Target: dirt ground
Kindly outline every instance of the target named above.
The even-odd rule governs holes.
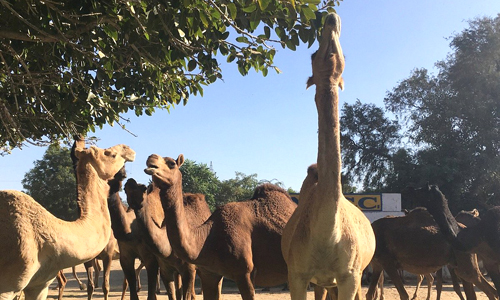
[[[122,291],[123,275],[118,261],[113,261],[112,269],[110,277],[110,300],[120,299]],[[65,274],[68,279],[63,298],[67,300],[82,300],[87,298],[87,292],[80,290],[76,281],[71,273],[71,269],[66,269]],[[261,288],[256,288],[256,300],[290,300],[289,292],[283,291],[281,287],[274,287],[268,292],[263,292]],[[235,285],[230,283],[223,286],[223,300],[241,300],[238,290],[233,286]],[[386,281],[384,288],[385,300],[398,300],[399,296],[392,283]],[[441,298],[443,300],[459,299],[453,290],[450,282],[446,282],[443,287]],[[142,290],[138,293],[141,300],[147,300],[147,278],[145,270],[142,270],[141,275]],[[58,291],[56,287],[58,282],[54,281],[50,288],[49,295],[49,299],[57,299]],[[81,265],[76,268],[78,277],[86,284],[87,280],[84,267]],[[415,280],[410,279],[405,287],[411,298],[415,290]],[[102,277],[101,275],[99,285],[94,294],[94,299],[103,299],[102,284]],[[419,291],[418,299],[425,300],[427,295],[427,285],[425,281]],[[488,300],[484,293],[476,289],[477,300]],[[161,294],[157,296],[158,300],[167,300],[168,298],[165,294],[165,290],[162,284]],[[313,300],[314,296],[313,292],[309,290],[307,300]],[[434,286],[432,289],[431,299],[436,299],[436,291]],[[197,299],[202,300],[202,296],[199,293],[201,288],[197,287]],[[125,300],[130,300],[128,290],[125,296]],[[366,292],[368,286],[363,286],[363,296]]]

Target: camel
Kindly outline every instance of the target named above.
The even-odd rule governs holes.
[[[280,241],[283,228],[294,210],[296,205],[284,189],[269,183],[258,186],[255,190],[252,198],[246,201],[229,203],[218,207],[204,223],[198,226],[193,224],[189,218],[183,203],[184,199],[182,189],[182,175],[179,169],[184,162],[184,157],[181,153],[176,160],[170,158],[152,154],[147,160],[145,172],[152,176],[153,185],[158,187],[165,216],[165,221],[169,239],[174,252],[183,260],[196,265],[213,273],[200,272],[204,299],[219,299],[222,276],[235,280],[243,300],[253,300],[255,296],[254,285],[261,286],[274,286],[285,283],[287,279],[287,268],[281,253]]]
[[[180,275],[182,280],[183,293],[176,296],[179,300],[181,297],[186,300],[195,300],[195,294],[194,288],[196,271],[196,266],[180,259],[172,250],[164,222],[165,216],[161,204],[159,189],[151,184],[149,188],[142,184],[138,184],[134,179],[129,179],[124,186],[129,206],[134,209],[139,226],[142,230],[144,239],[161,266],[160,269],[165,271],[164,276],[175,276]],[[206,201],[198,195],[188,194],[184,193],[184,199],[185,209],[189,219],[196,225],[200,225],[211,216],[211,212]]]
[[[60,270],[57,274],[56,279],[58,283],[57,287],[58,291],[58,300],[62,300],[65,287],[67,283],[67,279],[65,275],[64,274],[63,270]],[[75,267],[73,265],[72,269],[72,273],[79,286],[80,290],[83,290],[87,288],[86,284],[83,283],[79,278],[76,273]]]
[[[481,218],[476,215],[476,221],[470,224],[467,227],[461,226],[453,216],[448,206],[448,201],[436,185],[429,185],[419,189],[412,189],[413,194],[418,198],[417,203],[426,207],[433,217],[447,239],[455,249],[472,253],[476,253],[483,261],[485,267],[495,286],[498,292],[500,286],[500,206],[496,206],[487,210]]]
[[[134,210],[125,206],[122,202],[119,193],[114,193],[108,199],[108,206],[111,219],[111,226],[114,235],[118,242],[120,254],[120,264],[124,273],[126,281],[129,286],[131,300],[138,300],[136,281],[135,259],[139,258],[146,268],[148,277],[148,300],[156,300],[156,294],[157,280],[159,269],[159,265],[157,260],[145,243],[141,231],[138,227]],[[174,285],[173,281],[167,281],[164,277],[164,282],[170,300],[174,300]],[[126,177],[126,172],[117,174],[117,185],[121,186],[122,182]],[[125,285],[123,294],[126,289]]]
[[[67,222],[55,217],[27,194],[12,190],[0,191],[0,238],[1,242],[0,247],[0,299],[13,299],[20,291],[24,291],[25,299],[46,299],[49,285],[60,270],[80,264],[93,258],[103,249],[109,239],[111,232],[109,214],[106,203],[109,187],[105,182],[124,166],[125,162],[134,160],[135,152],[126,145],[118,145],[107,149],[101,149],[94,146],[88,149],[78,147],[75,152],[78,159],[77,171],[78,201],[81,210],[79,218],[75,221]]]
[[[375,237],[369,221],[363,213],[342,195],[339,117],[338,102],[338,87],[343,88],[343,80],[341,76],[344,68],[344,58],[339,40],[341,24],[340,18],[333,13],[326,17],[319,48],[312,56],[312,67],[313,75],[308,81],[307,86],[316,85],[315,101],[318,113],[318,149],[317,164],[310,166],[300,191],[300,203],[284,229],[282,241],[283,256],[288,266],[291,300],[306,300],[306,287],[310,281],[320,286],[331,289],[337,285],[339,299],[361,299],[361,283],[362,271],[370,262],[375,250]]]
[[[433,218],[425,208],[416,208],[405,216],[397,217],[387,217],[374,221],[372,225],[375,233],[377,243],[374,257],[372,261],[373,273],[372,279],[366,296],[367,300],[374,299],[376,286],[381,272],[385,270],[395,285],[402,300],[408,300],[409,298],[397,270],[402,269],[415,274],[425,274],[435,272],[448,264],[456,264],[454,271],[459,277],[465,280],[463,284],[467,299],[476,299],[472,283],[476,284],[491,300],[495,298],[495,291],[482,275],[478,267],[475,255],[454,250],[446,240]]]

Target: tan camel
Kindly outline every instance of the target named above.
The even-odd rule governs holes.
[[[283,255],[288,266],[290,291],[292,300],[306,300],[306,289],[309,281],[326,288],[338,287],[338,298],[344,300],[361,298],[361,281],[362,271],[369,264],[375,249],[375,238],[369,221],[363,213],[342,195],[339,118],[338,101],[338,87],[343,88],[342,74],[344,67],[344,58],[339,40],[341,26],[339,17],[335,14],[331,14],[326,17],[319,48],[312,58],[313,75],[308,81],[308,86],[316,84],[315,100],[318,113],[318,150],[317,165],[310,166],[300,191],[300,203],[285,228],[282,240]]]
[[[184,163],[184,158],[182,154],[176,160],[167,157],[163,158],[154,154],[148,158],[147,163],[146,173],[152,176],[153,184],[160,188],[160,195],[165,215],[165,221],[170,242],[175,253],[182,259],[212,272],[213,274],[200,273],[204,299],[219,299],[222,275],[235,281],[244,300],[253,300],[255,296],[254,285],[263,286],[274,286],[285,283],[287,279],[287,268],[282,256],[280,243],[282,231],[286,223],[296,206],[286,191],[272,184],[264,184],[256,188],[251,200],[231,203],[218,207],[206,222],[198,226],[192,224],[188,218],[183,204],[184,200],[182,189],[182,175],[179,168]]]
[[[149,188],[142,184],[138,184],[134,179],[129,179],[125,184],[124,189],[127,195],[127,202],[130,207],[134,209],[138,223],[138,227],[142,229],[144,240],[156,257],[164,273],[164,276],[176,276],[180,273],[182,280],[182,295],[178,294],[177,299],[183,298],[189,300],[195,300],[195,292],[194,288],[196,271],[196,266],[180,259],[173,251],[167,234],[166,225],[164,221],[165,217],[161,202],[159,191],[157,187],[150,185]],[[202,195],[183,193],[186,214],[193,225],[200,225],[210,217],[211,212],[207,203]]]
[[[467,299],[476,299],[472,283],[476,284],[491,300],[495,299],[495,291],[482,275],[478,267],[475,255],[468,254],[463,252],[455,251],[447,241],[432,217],[424,208],[418,208],[413,210],[405,216],[397,217],[387,217],[374,221],[372,225],[376,236],[377,246],[372,262],[373,274],[369,288],[366,296],[367,300],[375,299],[375,289],[383,269],[390,276],[402,300],[408,300],[409,298],[397,270],[402,269],[415,274],[425,274],[437,271],[449,263],[456,264],[455,273],[464,280],[463,284]]]
[[[64,221],[55,217],[28,195],[17,191],[0,191],[0,241],[0,271],[0,299],[13,299],[18,292],[23,291],[27,300],[36,299],[46,299],[49,285],[60,270],[80,264],[93,258],[102,250],[108,241],[111,233],[109,213],[106,204],[109,188],[106,182],[113,177],[116,172],[121,169],[126,161],[133,161],[136,153],[126,145],[118,145],[107,149],[101,149],[94,146],[88,149],[77,148],[75,153],[79,160],[77,168],[78,184],[78,200],[81,211],[79,219],[71,222]]]

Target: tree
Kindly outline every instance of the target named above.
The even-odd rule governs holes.
[[[364,190],[380,190],[383,186],[391,165],[392,156],[396,150],[400,139],[398,122],[385,117],[383,109],[379,108],[372,104],[362,104],[358,99],[353,105],[345,103],[341,111],[342,115],[340,120],[341,128],[341,149],[345,174],[350,176],[345,176],[345,180],[353,178],[359,179],[363,184]]]
[[[57,217],[66,220],[72,220],[76,219],[78,212],[76,199],[76,182],[72,162],[70,158],[70,149],[61,147],[59,143],[55,143],[49,146],[42,159],[34,162],[34,167],[26,173],[22,181],[23,187],[26,193],[32,197],[49,211]]]
[[[257,174],[246,175],[246,174],[239,172],[235,172],[236,177],[232,179],[225,180],[220,183],[220,187],[219,192],[216,198],[217,200],[217,205],[222,205],[231,202],[235,202],[250,199],[254,193],[254,189],[261,183],[257,179]]]
[[[195,193],[201,193],[205,195],[205,198],[212,212],[215,208],[216,204],[216,197],[220,189],[220,182],[217,177],[215,172],[205,164],[186,159],[180,170],[182,174],[183,178],[182,184],[184,192]]]
[[[454,51],[446,59],[437,63],[438,74],[433,76],[425,69],[414,70],[410,77],[400,82],[384,99],[387,108],[409,123],[406,135],[415,145],[414,159],[404,159],[413,164],[415,172],[423,181],[429,181],[437,184],[450,201],[450,206],[455,210],[483,205],[500,205],[500,23],[500,15],[494,18],[487,17],[475,19],[469,22],[469,27],[452,38],[450,44]]]
[[[0,148],[7,151],[27,141],[38,144],[94,130],[106,124],[121,124],[120,115],[131,109],[136,115],[151,114],[158,108],[167,108],[180,103],[186,104],[190,94],[203,93],[203,87],[223,77],[217,61],[225,57],[227,61],[236,63],[241,74],[246,75],[252,67],[266,76],[269,68],[279,70],[273,63],[275,53],[274,44],[294,50],[302,42],[311,46],[317,37],[325,16],[340,0],[328,0],[321,4],[319,0],[250,0],[138,1],[107,0],[55,1],[1,1],[0,18],[0,70]]]

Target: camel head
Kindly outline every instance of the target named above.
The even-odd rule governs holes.
[[[75,150],[75,155],[79,162],[79,164],[84,164],[89,163],[95,170],[100,178],[104,180],[112,179],[123,167],[126,161],[134,161],[136,152],[126,145],[121,144],[105,149],[103,149],[93,146],[89,148],[84,148],[79,145]]]
[[[133,209],[139,209],[142,207],[142,203],[144,199],[144,194],[147,190],[147,189],[146,185],[142,184],[138,184],[135,180],[131,178],[132,179],[128,179],[124,187],[125,192],[127,196],[127,202],[129,206]]]
[[[345,64],[344,56],[340,44],[339,40],[341,29],[341,21],[339,15],[332,13],[327,15],[322,32],[319,49],[311,56],[313,76],[308,79],[307,84],[307,88],[314,84],[318,85],[339,86],[343,91],[344,85],[342,76]]]
[[[153,183],[161,188],[169,188],[174,185],[182,182],[182,175],[179,169],[184,162],[184,157],[181,153],[176,160],[169,157],[163,157],[153,154],[148,157],[146,164],[147,168],[145,169],[145,173],[152,176]]]

